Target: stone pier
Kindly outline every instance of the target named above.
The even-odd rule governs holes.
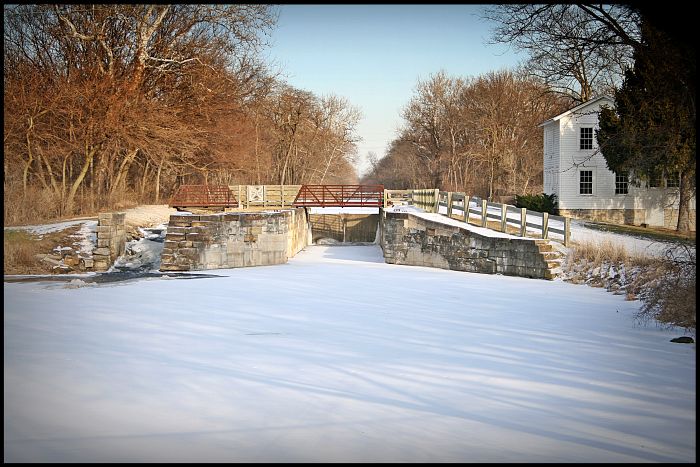
[[[92,260],[85,260],[85,269],[89,270],[91,266],[93,271],[106,271],[113,264],[116,259],[124,253],[126,244],[125,212],[112,212],[110,213],[99,213],[98,218],[98,224],[96,228],[97,240],[97,244],[93,252]]]
[[[270,212],[235,212],[206,215],[171,215],[169,222],[161,259],[161,271],[187,271],[283,264],[310,243],[310,232],[305,210],[301,208]]]

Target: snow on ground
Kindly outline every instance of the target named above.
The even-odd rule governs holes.
[[[76,219],[60,222],[48,224],[38,225],[16,226],[4,227],[5,230],[25,230],[29,232],[40,236],[46,234],[61,231],[73,226],[80,224],[94,225],[98,222],[91,218],[84,218],[80,219]]]
[[[696,346],[670,343],[681,331],[638,326],[632,318],[640,305],[599,289],[567,283],[385,264],[379,246],[310,246],[284,265],[210,271],[222,277],[191,279],[153,278],[106,284],[4,283],[4,461],[99,462],[120,461],[205,462],[337,462],[696,462]]]
[[[168,205],[140,205],[133,208],[125,209],[125,223],[127,226],[140,227],[154,227],[159,225],[168,223],[170,215],[179,213],[175,208],[168,207]]]
[[[424,219],[442,223],[448,225],[457,226],[487,237],[512,238],[521,238],[516,236],[508,234],[491,229],[481,227],[451,218],[446,217],[446,215],[435,213],[428,213],[421,209],[414,206],[396,206],[385,209],[390,212],[408,212],[416,216]]]
[[[596,244],[602,245],[607,242],[623,245],[628,253],[632,255],[649,256],[662,256],[667,248],[673,244],[672,242],[667,242],[631,235],[627,235],[593,229],[585,226],[585,221],[579,220],[571,220],[571,237],[573,242],[592,242]]]

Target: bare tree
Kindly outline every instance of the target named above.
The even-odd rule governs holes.
[[[398,138],[394,140],[386,156],[374,164],[372,171],[364,178],[372,179],[393,187],[430,187],[467,192],[491,199],[495,197],[511,197],[516,194],[536,193],[542,191],[542,132],[537,126],[552,114],[564,110],[568,101],[548,92],[547,86],[528,76],[510,71],[501,71],[467,79],[450,77],[441,72],[418,84],[415,95],[404,110],[404,125]]]
[[[556,91],[572,97],[578,102],[584,102],[601,93],[608,92],[620,84],[624,71],[632,65],[634,48],[639,42],[639,15],[631,8],[621,5],[531,4],[501,4],[485,9],[484,17],[498,24],[492,35],[492,42],[508,44],[519,50],[528,51],[529,57],[526,67],[533,75],[541,79]]]
[[[213,170],[240,171],[246,158],[230,152],[235,148],[246,154],[253,138],[242,138],[251,126],[249,111],[268,93],[274,79],[257,56],[275,19],[268,5],[15,5],[5,7],[4,89],[6,126],[4,145],[6,159],[21,162],[5,166],[12,172],[21,167],[21,174],[8,176],[4,192],[11,195],[19,182],[25,195],[30,186],[53,192],[52,202],[60,203],[60,213],[86,208],[75,206],[78,195],[98,203],[90,203],[90,209],[115,202],[128,190],[160,199],[162,182],[195,173],[206,179]]]

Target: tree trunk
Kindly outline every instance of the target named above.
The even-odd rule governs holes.
[[[92,160],[98,148],[90,147],[86,145],[85,152],[85,160],[82,168],[80,172],[72,185],[66,200],[66,212],[72,212],[75,195],[89,169]]]
[[[34,159],[33,156],[33,152],[31,147],[31,143],[30,134],[32,130],[33,126],[33,119],[30,117],[28,122],[29,126],[26,133],[26,142],[28,159],[26,161],[23,173],[23,193],[26,198],[27,191],[27,187],[28,175],[29,171]]]
[[[157,204],[159,203],[160,195],[160,179],[163,165],[164,157],[159,164],[156,176],[155,187],[155,203]]]
[[[690,177],[685,170],[680,175],[679,198],[679,210],[676,230],[680,232],[690,232],[690,201],[693,195],[693,191],[691,184]]]
[[[113,184],[110,191],[110,198],[115,195],[117,191],[122,183],[126,178],[126,174],[131,164],[138,153],[140,149],[136,148],[124,158],[117,173],[117,175]]]
[[[147,179],[148,174],[150,165],[150,161],[146,159],[146,164],[143,173],[140,188],[140,195],[143,201]]]

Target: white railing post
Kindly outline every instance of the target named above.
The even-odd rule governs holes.
[[[549,214],[545,212],[543,213],[542,226],[542,238],[546,240],[548,233],[548,220]]]
[[[568,247],[570,239],[570,218],[568,217],[564,217],[564,247]]]
[[[501,203],[501,232],[506,232],[507,218],[507,204],[503,203],[502,205]]]
[[[438,213],[439,213],[439,195],[440,189],[438,188],[437,187],[434,191],[434,200],[433,211],[431,212]]]
[[[482,214],[481,212],[482,217],[481,221],[482,227],[487,227],[487,200],[483,199],[482,200]]]
[[[464,202],[464,222],[468,224],[469,216],[469,207],[471,196],[467,196],[465,191]]]
[[[453,194],[452,192],[448,192],[447,195],[447,217],[451,219],[452,209]]]
[[[521,208],[521,227],[520,236],[525,238],[526,234],[527,216],[527,209],[525,208]]]

